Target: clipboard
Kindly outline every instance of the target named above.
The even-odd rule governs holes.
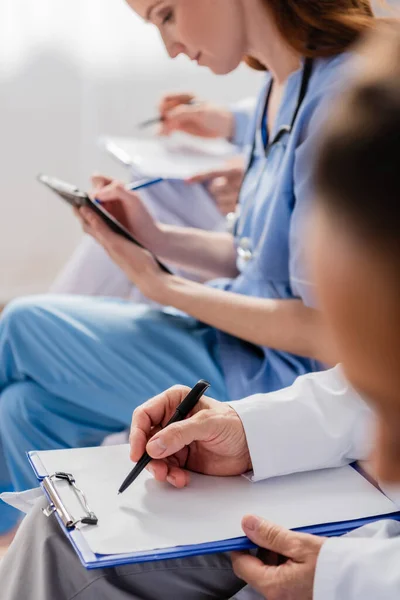
[[[90,500],[80,488],[73,475],[68,473],[48,474],[37,452],[29,452],[28,458],[44,494],[49,502],[49,506],[43,512],[48,517],[55,516],[62,530],[69,540],[84,567],[89,570],[109,567],[187,557],[201,555],[253,549],[257,547],[245,537],[240,537],[202,544],[189,545],[158,549],[150,551],[118,554],[97,554],[93,552],[79,528],[82,523],[89,527],[97,525],[97,517],[90,507]],[[294,528],[293,531],[328,537],[341,536],[367,524],[384,519],[389,519],[400,521],[400,511],[387,514],[347,521],[317,524],[306,527]],[[74,515],[70,514],[62,499],[61,495],[58,489],[58,481],[73,488],[80,502],[82,513]]]
[[[177,133],[170,138],[114,137],[102,136],[99,140],[99,145],[115,160],[123,167],[129,169],[134,176],[149,177],[162,177],[167,180],[176,181],[181,181],[203,172],[222,169],[227,161],[240,155],[236,146],[222,139],[203,139],[181,133]]]

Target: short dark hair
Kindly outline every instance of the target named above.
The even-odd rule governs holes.
[[[328,121],[323,129],[315,173],[316,201],[328,209],[331,214],[340,218],[343,225],[379,244],[400,250],[400,22],[394,20],[379,26],[365,41],[357,58],[359,65],[354,64],[354,78],[332,108]]]

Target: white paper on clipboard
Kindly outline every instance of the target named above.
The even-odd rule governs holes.
[[[245,513],[257,514],[288,528],[297,528],[319,524],[341,522],[397,512],[394,504],[351,467],[346,467],[280,477],[254,484],[242,477],[218,478],[192,474],[191,484],[185,490],[177,490],[169,485],[157,483],[146,470],[123,495],[117,496],[117,490],[132,466],[129,457],[129,445],[43,452],[38,453],[48,473],[62,471],[73,473],[77,484],[85,493],[92,509],[99,519],[98,526],[78,526],[92,552],[99,554],[126,554],[187,545],[210,543],[242,536],[241,519]],[[73,514],[80,511],[73,492],[64,485],[63,500]]]
[[[221,169],[227,161],[238,155],[237,148],[225,140],[204,140],[181,134],[177,134],[169,138],[156,137],[152,138],[104,137],[100,142],[104,149],[126,167],[133,168],[139,172],[145,177],[161,177],[167,179],[186,179],[203,172]]]

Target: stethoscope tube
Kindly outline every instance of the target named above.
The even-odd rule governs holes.
[[[268,141],[268,137],[266,119],[268,107],[273,85],[272,80],[269,86],[260,119],[254,133],[252,146],[242,184],[242,189],[254,163],[257,143],[257,132],[260,127],[261,129],[264,147],[264,159],[267,160],[270,153],[274,146],[278,144],[285,135],[290,135],[294,127],[299,112],[303,103],[308,90],[312,75],[314,60],[306,57],[304,65],[298,100],[296,106],[292,119],[291,124],[282,126],[275,135],[272,140]],[[227,216],[227,226],[229,231],[236,237],[240,237],[239,229],[244,232],[244,222],[246,219],[248,211],[245,206],[238,207],[236,211]],[[238,256],[238,260],[244,263],[248,263],[253,257],[250,239],[244,237],[239,240],[237,250]],[[244,203],[246,205],[253,199],[249,199]]]

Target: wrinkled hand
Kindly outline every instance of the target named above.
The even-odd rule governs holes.
[[[272,559],[266,564],[259,559],[248,554],[232,553],[233,568],[237,576],[245,581],[263,596],[269,600],[312,600],[315,575],[318,556],[325,539],[310,535],[295,533],[257,517],[248,515],[242,520],[242,527],[247,537],[261,548],[264,548],[272,552]]]
[[[175,386],[138,407],[133,413],[130,437],[131,460],[137,462],[146,450],[153,459],[148,468],[157,481],[167,481],[179,489],[189,484],[189,471],[218,476],[228,476],[239,475],[251,469],[251,462],[243,425],[236,412],[228,405],[203,396],[186,420],[168,426],[165,430],[161,430],[175,412],[176,408],[188,393],[190,388],[182,386]]]
[[[160,115],[163,120],[160,131],[160,135],[169,135],[175,131],[181,131],[196,136],[206,138],[219,138],[232,139],[234,132],[234,117],[232,113],[224,107],[209,102],[199,101],[193,94],[171,94],[163,97],[160,103],[159,108]],[[193,101],[196,103],[188,104]]]
[[[158,303],[162,303],[165,296],[165,289],[168,284],[168,280],[171,276],[163,271],[156,262],[152,254],[114,232],[107,225],[93,210],[87,207],[73,210],[81,222],[83,230],[90,235],[104,248],[111,258],[125,273],[130,281],[136,285],[146,297]]]
[[[228,162],[224,168],[199,174],[187,180],[187,183],[201,183],[206,184],[209,192],[214,198],[221,213],[224,215],[235,212],[244,175],[244,161],[242,157],[237,157]]]

